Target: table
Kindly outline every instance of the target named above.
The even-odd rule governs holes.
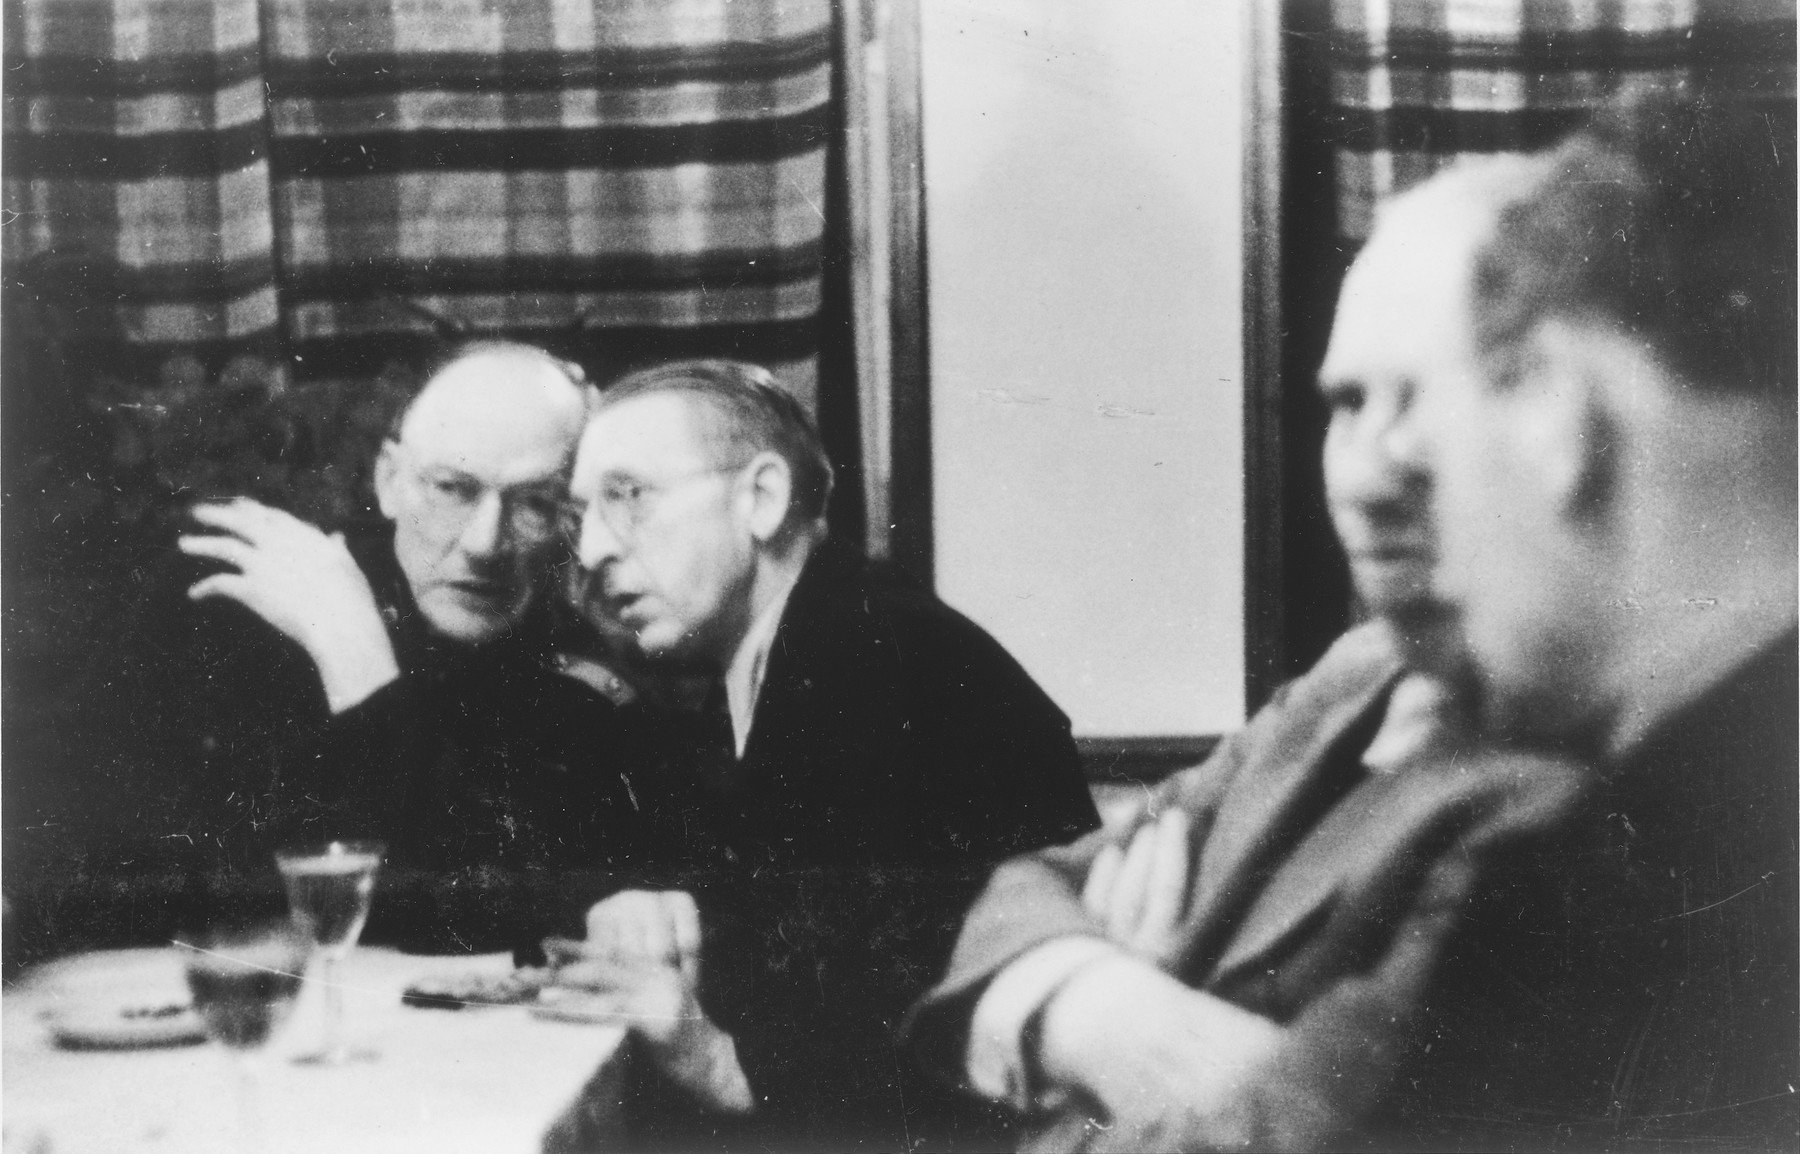
[[[403,986],[423,976],[475,970],[498,974],[511,968],[508,956],[425,957],[365,946],[341,966],[348,1039],[355,1049],[373,1051],[374,1059],[334,1068],[293,1064],[290,1057],[317,1044],[322,1020],[322,990],[310,979],[290,1019],[259,1061],[258,1098],[268,1154],[308,1151],[444,1154],[465,1151],[499,1154],[541,1151],[547,1130],[573,1111],[592,1118],[615,1083],[624,1031],[616,1026],[539,1020],[521,1006],[436,1010],[403,1006]],[[30,972],[0,995],[0,1149],[7,1154],[98,1154],[125,1151],[233,1152],[242,1150],[232,1058],[215,1044],[132,1051],[65,1050],[55,1044],[43,1018],[77,999],[128,994],[151,1006],[187,1000],[179,956],[174,949],[112,951],[69,959]]]

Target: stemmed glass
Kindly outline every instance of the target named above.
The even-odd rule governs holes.
[[[368,916],[377,873],[386,849],[381,841],[333,841],[331,843],[278,850],[274,857],[286,887],[291,911],[295,921],[311,938],[322,961],[325,1017],[322,1050],[296,1060],[325,1065],[340,1065],[353,1057],[342,1041],[342,992],[337,969],[353,948]]]
[[[249,1154],[263,1149],[262,1127],[257,1104],[256,1070],[252,1060],[291,1010],[300,989],[310,944],[290,919],[243,926],[214,927],[191,942],[175,942],[188,952],[184,960],[187,983],[196,1009],[209,1036],[227,1049],[237,1070],[239,1125],[243,1149]]]

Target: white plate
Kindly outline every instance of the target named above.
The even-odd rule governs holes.
[[[192,1044],[206,1039],[203,1023],[193,1010],[185,980],[182,952],[174,947],[109,951],[78,955],[43,966],[26,978],[50,1004],[41,1017],[58,1045],[74,1048],[133,1048]]]

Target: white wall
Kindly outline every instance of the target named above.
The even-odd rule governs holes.
[[[922,49],[938,587],[944,598],[996,634],[1068,712],[1081,735],[1199,734],[1234,729],[1243,721],[1241,222],[1243,15],[1238,0],[924,0]]]

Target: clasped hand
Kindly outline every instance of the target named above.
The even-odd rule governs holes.
[[[1167,968],[1173,967],[1191,881],[1190,819],[1181,808],[1172,806],[1138,828],[1126,850],[1109,843],[1095,856],[1082,893],[1084,907],[1104,926],[1109,940]]]

